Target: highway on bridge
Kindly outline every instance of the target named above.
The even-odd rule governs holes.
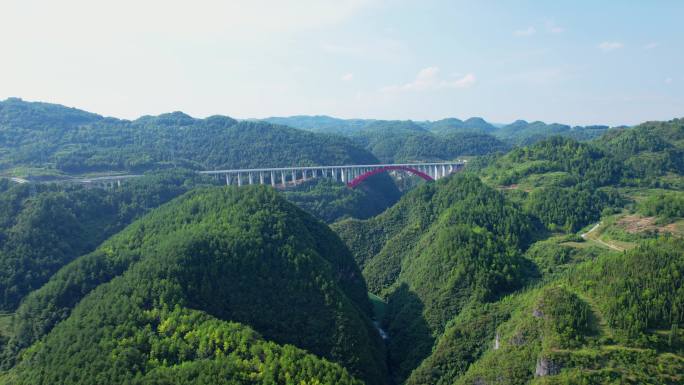
[[[283,188],[296,185],[314,178],[330,178],[347,184],[350,188],[354,188],[373,175],[385,172],[395,172],[399,171],[414,174],[426,180],[436,180],[462,169],[466,163],[465,159],[448,162],[414,163],[380,164],[357,165],[321,166],[298,166],[269,168],[235,169],[200,171],[198,173],[215,177],[224,181],[228,185],[236,185],[267,184],[274,187]],[[87,178],[75,178],[58,181],[58,183],[69,183],[82,184],[88,186],[109,187],[120,186],[123,181],[144,176],[142,175],[112,175]],[[11,178],[15,183],[26,183],[31,181],[19,178]]]

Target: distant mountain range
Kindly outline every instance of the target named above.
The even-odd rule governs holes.
[[[472,117],[465,120],[450,118],[434,121],[408,121],[361,119],[341,119],[328,116],[292,116],[290,117],[272,117],[263,120],[273,123],[316,132],[338,134],[348,136],[352,136],[377,127],[403,129],[410,128],[416,131],[421,131],[441,135],[459,134],[468,133],[489,134],[511,145],[523,145],[532,144],[550,136],[560,135],[579,140],[589,140],[600,136],[611,127],[603,125],[573,126],[556,123],[549,124],[541,121],[528,122],[524,120],[518,120],[509,124],[493,124],[479,117]]]

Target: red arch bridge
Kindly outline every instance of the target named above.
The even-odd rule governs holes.
[[[226,185],[269,184],[275,187],[285,187],[298,184],[314,178],[331,178],[346,183],[350,188],[354,188],[371,176],[380,173],[401,171],[416,175],[426,180],[436,180],[462,169],[466,163],[464,159],[450,162],[422,163],[385,164],[363,165],[319,166],[241,169],[201,171],[200,174],[212,175],[225,180]]]

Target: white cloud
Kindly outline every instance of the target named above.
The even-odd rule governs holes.
[[[342,81],[348,81],[346,82],[353,80],[354,76],[353,73],[345,73],[341,78]]]
[[[470,73],[469,73],[458,79],[454,80],[450,82],[446,82],[445,85],[450,88],[466,88],[472,86],[476,81],[477,80],[474,74]]]
[[[658,47],[659,45],[660,47],[660,43],[656,42],[651,42],[643,46],[644,49],[653,49]]]
[[[529,26],[529,27],[525,29],[519,30],[514,31],[514,35],[518,37],[524,37],[533,35],[536,33],[536,29],[532,26]]]
[[[624,47],[624,44],[620,42],[610,41],[604,41],[598,45],[598,49],[599,48],[605,52],[607,52],[622,48]]]
[[[385,87],[381,90],[387,92],[410,91],[419,91],[441,89],[452,88],[450,89],[461,88],[467,88],[473,85],[477,81],[476,77],[473,73],[469,73],[462,76],[459,76],[455,79],[442,79],[439,75],[440,70],[439,67],[431,66],[420,70],[413,81],[400,85],[396,85]]]

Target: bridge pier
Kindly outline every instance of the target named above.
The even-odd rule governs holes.
[[[296,185],[301,181],[307,181],[321,177],[328,178],[355,186],[363,180],[372,175],[382,172],[388,172],[395,175],[398,171],[404,171],[419,175],[426,179],[436,180],[458,171],[464,166],[466,162],[456,161],[452,162],[413,163],[397,164],[356,165],[297,167],[240,169],[205,171],[199,173],[212,175],[219,181],[224,177],[226,185],[232,185],[233,179],[237,179],[237,185],[242,186],[245,175],[244,183],[265,185],[269,184],[274,187],[281,185],[285,188],[291,185]],[[83,180],[84,183],[91,182],[90,186],[99,186],[105,188],[115,188],[120,187],[122,183],[120,179],[134,177],[138,175],[124,176],[94,178],[90,180]],[[292,177],[289,182],[287,177]]]

